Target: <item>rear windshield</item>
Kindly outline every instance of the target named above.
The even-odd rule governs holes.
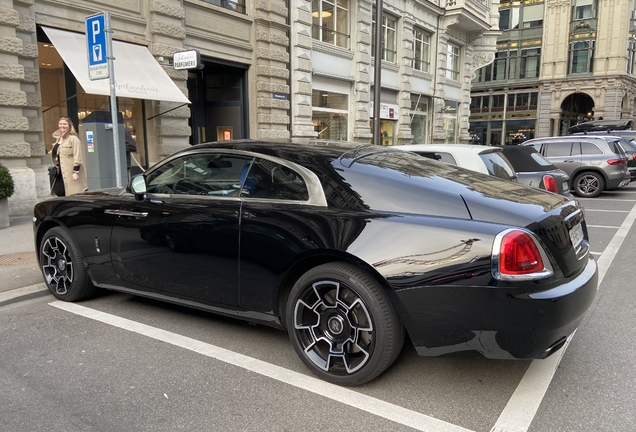
[[[615,153],[622,156],[622,157],[626,158],[626,154],[621,146],[617,144],[620,140],[625,140],[623,139],[618,139],[612,141],[608,140],[608,144],[611,150]]]
[[[486,167],[490,175],[507,180],[511,180],[516,177],[514,170],[508,161],[501,153],[497,152],[486,152],[479,155]]]
[[[512,165],[516,172],[528,172],[547,171],[555,169],[554,166],[531,146],[523,147],[513,146],[518,147],[505,152],[505,156]]]

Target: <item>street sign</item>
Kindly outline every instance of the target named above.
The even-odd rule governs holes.
[[[96,80],[109,78],[109,72],[107,50],[105,16],[104,12],[86,18],[85,23],[87,43],[87,48],[89,75],[90,80]]]

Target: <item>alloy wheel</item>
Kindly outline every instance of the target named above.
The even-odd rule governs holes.
[[[42,255],[42,270],[48,285],[58,294],[62,296],[66,295],[69,291],[73,282],[74,274],[74,267],[68,246],[58,237],[54,236],[46,239],[41,249]]]

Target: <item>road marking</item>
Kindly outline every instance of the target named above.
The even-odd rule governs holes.
[[[107,324],[201,354],[282,382],[384,418],[415,429],[440,432],[472,432],[472,431],[382,400],[365,395],[344,387],[339,386],[253,358],[184,336],[72,303],[55,301],[48,304],[62,310]]]
[[[591,198],[576,198],[580,201],[583,200],[587,200],[590,202],[596,201],[597,202],[613,201],[626,202],[636,202],[636,199],[621,199],[615,198],[617,199],[611,198],[605,198],[601,199]]]
[[[47,285],[43,282],[41,283],[21,288],[15,289],[10,290],[5,292],[0,292],[0,304],[19,297],[25,296],[43,291],[48,291]]]
[[[533,360],[530,366],[490,432],[526,432],[529,428],[550,384],[571,337],[560,351],[544,360]],[[629,213],[606,248],[597,260],[598,266],[598,285],[600,286],[610,266],[633,224],[636,219],[636,204]]]
[[[613,229],[617,229],[620,227],[616,226],[612,226],[594,225],[587,225],[588,228],[604,228]]]

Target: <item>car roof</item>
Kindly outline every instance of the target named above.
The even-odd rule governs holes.
[[[420,151],[433,152],[465,153],[480,154],[486,152],[497,152],[502,150],[497,147],[471,144],[412,144],[408,145],[395,146],[396,148],[416,152]]]
[[[503,153],[514,168],[518,172],[552,171],[558,170],[558,168],[552,164],[546,159],[532,146],[508,145],[496,146],[501,148]],[[534,157],[538,157],[546,163],[540,164]],[[539,156],[531,156],[536,153]]]

